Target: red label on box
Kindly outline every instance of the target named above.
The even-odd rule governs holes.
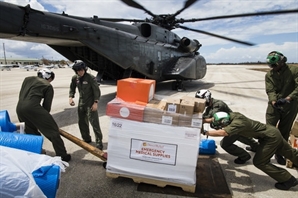
[[[140,105],[126,102],[118,98],[115,98],[107,104],[106,115],[113,117],[115,117],[132,120],[139,121],[143,121],[144,112],[145,106]]]

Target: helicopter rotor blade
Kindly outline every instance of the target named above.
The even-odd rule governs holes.
[[[130,19],[116,18],[99,18],[97,19],[106,21],[117,22],[125,22],[123,21],[132,22],[144,22],[147,20],[135,19]]]
[[[173,18],[180,14],[180,13],[189,7],[197,1],[198,0],[188,0],[186,1],[185,2],[184,7],[176,12],[176,13],[170,16],[170,18]]]
[[[132,0],[121,0],[121,1],[131,7],[132,7],[143,10],[144,11],[153,17],[157,16],[156,15],[152,13],[148,10],[146,9],[142,6],[136,2]]]
[[[213,20],[220,19],[235,18],[244,17],[255,16],[270,15],[283,14],[298,13],[298,9],[295,9],[291,10],[286,10],[274,11],[258,12],[254,13],[238,14],[231,15],[219,16],[211,17],[192,19],[181,19],[177,21],[183,23],[186,22],[194,22],[198,21]]]
[[[227,40],[241,44],[250,46],[254,46],[255,44],[249,42],[243,41],[238,40],[226,37],[219,35],[204,31],[190,28],[183,26],[177,25],[176,27],[187,30],[193,31],[195,32],[204,34],[219,38],[226,40]]]

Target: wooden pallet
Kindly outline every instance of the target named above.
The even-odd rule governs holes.
[[[189,185],[176,183],[167,181],[163,181],[154,179],[144,178],[136,176],[122,174],[106,172],[106,174],[108,177],[115,178],[121,177],[128,178],[132,179],[135,183],[144,183],[158,186],[159,187],[164,187],[168,185],[182,188],[183,191],[188,192],[194,193],[196,188],[196,185]]]

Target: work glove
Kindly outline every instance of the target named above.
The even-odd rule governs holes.
[[[207,130],[203,130],[201,133],[204,135],[206,135],[206,134],[208,131]]]
[[[281,106],[287,103],[291,103],[289,101],[284,98],[280,98],[282,99],[278,99],[276,103],[275,104],[275,105],[280,106]]]

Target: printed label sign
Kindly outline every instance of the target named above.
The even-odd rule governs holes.
[[[173,104],[168,104],[168,108],[167,111],[169,112],[176,113],[177,111],[177,105]]]
[[[133,159],[144,161],[152,162],[156,163],[172,165],[175,166],[176,164],[177,151],[178,145],[174,144],[161,143],[137,139],[131,139],[131,143],[130,158]]]
[[[186,131],[185,134],[185,138],[188,139],[197,139],[198,137],[197,131]]]
[[[172,125],[173,121],[173,117],[171,116],[162,116],[162,124],[171,125]]]
[[[201,128],[202,126],[202,119],[192,119],[191,124],[192,128],[193,127]]]

